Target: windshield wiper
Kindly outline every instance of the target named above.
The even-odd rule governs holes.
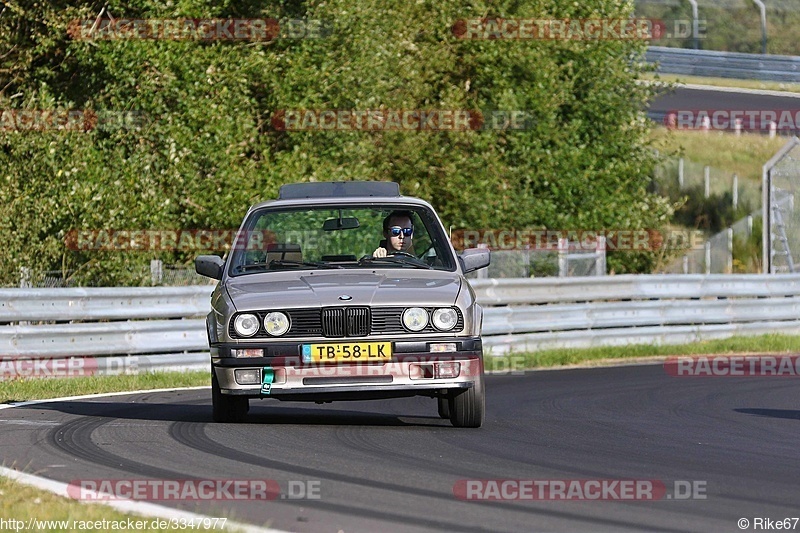
[[[304,266],[317,268],[336,269],[341,269],[341,266],[322,261],[315,262],[305,261],[283,260],[274,260],[269,263],[269,268],[280,267],[291,267],[295,266],[300,267]]]
[[[309,267],[325,269],[337,269],[342,267],[337,265],[333,265],[326,262],[313,262],[303,261],[281,260],[274,260],[269,263],[264,262],[241,265],[235,268],[239,272],[243,272],[256,269],[270,269],[284,267]]]
[[[270,266],[266,263],[251,263],[249,264],[238,265],[235,269],[238,272],[244,272],[249,270],[260,269],[266,269]]]
[[[432,269],[433,267],[423,262],[417,258],[401,255],[389,255],[384,257],[377,257],[365,256],[359,261],[359,265],[366,263],[371,263],[375,262],[380,263],[392,263],[410,267],[419,268]]]

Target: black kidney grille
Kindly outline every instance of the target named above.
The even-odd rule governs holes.
[[[322,309],[322,332],[325,337],[345,337],[345,329],[344,310],[341,308],[328,308],[326,309]]]
[[[369,308],[363,307],[349,307],[351,308],[346,308],[345,313],[347,333],[348,336],[364,336],[370,333],[371,318]]]
[[[347,337],[364,336],[369,335],[371,323],[370,310],[366,307],[350,307],[346,308],[326,308],[322,309],[322,332],[325,337]]]

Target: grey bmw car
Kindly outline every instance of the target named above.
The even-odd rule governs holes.
[[[398,184],[389,182],[328,182],[282,185],[278,199],[254,205],[248,210],[227,259],[211,254],[196,258],[197,273],[219,280],[212,296],[212,310],[206,321],[210,348],[213,419],[218,422],[244,422],[251,398],[323,402],[421,396],[437,399],[439,415],[458,427],[480,427],[484,421],[485,401],[481,334],[482,310],[464,274],[489,265],[490,251],[470,248],[457,255],[434,209],[424,200],[400,195]]]

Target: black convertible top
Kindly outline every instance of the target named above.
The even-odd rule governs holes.
[[[314,182],[287,184],[280,187],[278,199],[282,200],[289,199],[335,197],[400,197],[399,184],[392,182],[364,181],[348,181],[346,182]]]

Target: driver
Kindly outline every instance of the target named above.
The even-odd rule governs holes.
[[[383,235],[385,240],[381,241],[380,245],[373,253],[373,257],[384,257],[399,252],[405,252],[413,255],[412,243],[413,233],[413,225],[411,221],[411,212],[396,210],[389,214],[383,221]]]

